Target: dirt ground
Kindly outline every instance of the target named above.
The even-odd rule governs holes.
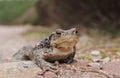
[[[12,27],[4,26],[0,26],[0,58],[1,60],[5,59],[9,59],[17,50],[23,46],[28,44],[25,40],[20,34],[26,31],[27,29],[28,28],[18,27]]]
[[[49,71],[42,75],[38,73],[37,74],[36,76],[32,77],[25,76],[24,78],[120,78],[120,51],[119,46],[113,43],[108,43],[110,42],[105,40],[109,38],[103,39],[105,38],[99,38],[99,37],[95,39],[92,37],[87,36],[89,35],[81,35],[79,39],[79,43],[77,45],[77,52],[75,58],[75,62],[74,62],[71,64],[61,64],[57,72],[58,73]],[[22,47],[26,45],[33,45],[35,44],[37,40],[28,39],[28,36],[27,38],[23,36],[23,32],[24,33],[29,30],[29,27],[13,26],[0,26],[0,62],[1,64],[0,69],[2,65],[5,65],[6,67],[5,63],[12,63],[11,59],[13,54],[19,50]],[[100,43],[105,43],[106,41],[106,44],[104,45],[98,44],[100,45],[98,46],[94,46],[97,45],[98,45],[97,42],[100,41]],[[7,65],[11,65],[13,64],[9,64]],[[20,77],[16,77],[14,78],[18,78]],[[2,71],[1,69],[0,72]],[[7,78],[9,77],[4,77]],[[93,46],[93,42],[94,44]],[[38,67],[37,69],[39,69]],[[4,78],[3,76],[2,78]],[[10,76],[9,78],[11,78]]]

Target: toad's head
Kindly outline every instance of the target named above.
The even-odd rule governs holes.
[[[65,51],[67,51],[74,47],[77,43],[78,41],[77,31],[76,28],[72,28],[68,30],[65,30],[59,29],[55,31],[57,32],[53,32],[50,37],[51,43],[50,41],[50,45],[54,48],[56,48],[64,52]]]

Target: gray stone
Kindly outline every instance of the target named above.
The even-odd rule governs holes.
[[[94,51],[91,51],[91,55],[96,56],[97,56],[101,55],[100,51],[96,50],[92,50]]]
[[[96,69],[100,69],[101,68],[101,64],[99,63],[89,63],[88,66],[89,66]]]
[[[107,57],[103,59],[103,64],[107,63],[111,60],[109,59],[111,58]]]
[[[3,63],[0,64],[0,78],[31,78],[35,76],[37,76],[38,71],[39,72],[42,72],[42,70],[38,67],[31,61],[23,61],[19,62],[15,62]]]

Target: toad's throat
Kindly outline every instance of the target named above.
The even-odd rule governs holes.
[[[63,50],[55,48],[54,48],[52,53],[49,55],[50,54],[45,55],[45,59],[49,61],[59,60],[66,59],[69,55],[73,53],[74,49],[72,48],[70,48],[68,52],[68,50]]]
[[[63,50],[61,49],[66,49],[64,50],[69,49],[73,47],[77,44],[78,40],[78,38],[72,38],[68,39],[58,40],[51,42],[52,47],[53,47]]]

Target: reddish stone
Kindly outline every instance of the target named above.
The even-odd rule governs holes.
[[[49,71],[47,72],[45,72],[44,77],[49,78],[53,78],[58,76],[53,72]]]
[[[37,72],[37,75],[43,75],[43,72]]]

